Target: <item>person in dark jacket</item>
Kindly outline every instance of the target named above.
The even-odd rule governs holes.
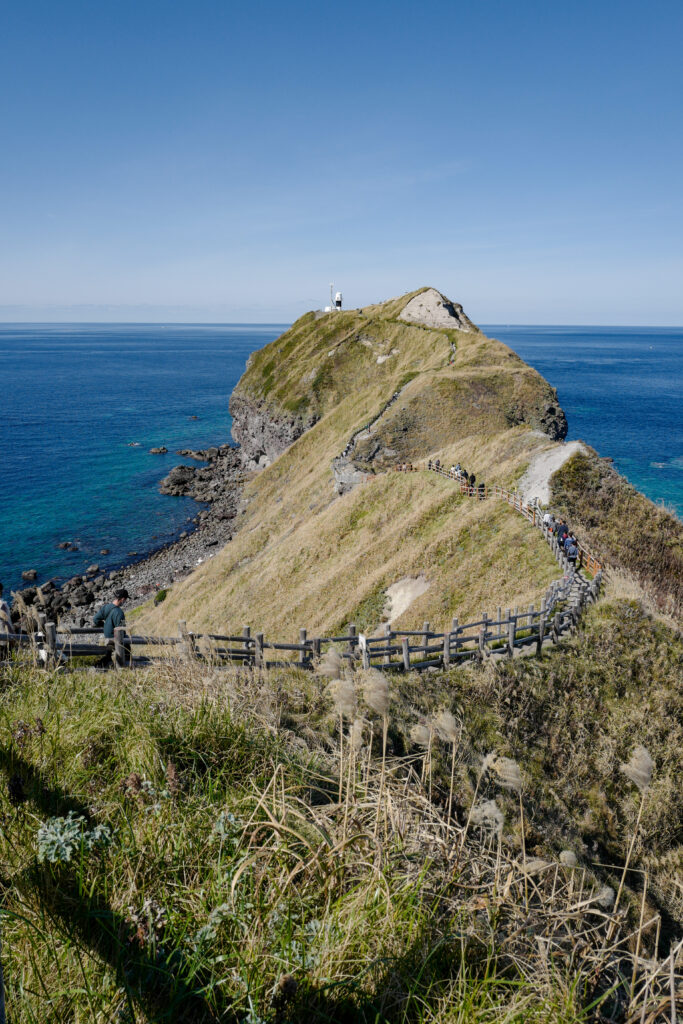
[[[94,627],[102,626],[104,638],[113,640],[114,636],[114,629],[125,624],[125,616],[122,606],[129,597],[127,590],[123,589],[119,589],[115,593],[113,602],[104,604],[96,613],[93,619]]]
[[[116,591],[112,602],[105,603],[95,614],[93,621],[94,626],[102,626],[106,645],[106,651],[99,664],[102,668],[111,664],[114,651],[114,629],[125,625],[125,614],[122,606],[129,597],[128,591],[123,588]],[[128,657],[130,654],[130,645],[126,644],[125,649]]]

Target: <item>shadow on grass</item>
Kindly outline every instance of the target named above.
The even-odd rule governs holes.
[[[106,961],[115,972],[117,981],[126,993],[129,1009],[128,1019],[131,1023],[137,1019],[134,1006],[140,1006],[148,1021],[202,1024],[218,1020],[229,1022],[236,1019],[229,1013],[217,1014],[201,993],[206,980],[192,962],[178,950],[166,950],[161,940],[154,949],[141,943],[135,925],[113,909],[101,891],[85,892],[76,860],[70,865],[40,864],[36,861],[12,880],[0,879],[3,890],[10,888],[39,898],[42,912],[57,925],[65,939]],[[87,806],[47,780],[43,774],[13,750],[0,749],[0,765],[10,776],[21,780],[24,798],[35,804],[44,816],[66,815],[70,810],[88,820],[91,816]]]

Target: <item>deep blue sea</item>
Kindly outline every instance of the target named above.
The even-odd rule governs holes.
[[[683,328],[637,328],[524,326],[504,327],[499,325],[481,328],[489,335],[506,343],[556,387],[560,404],[566,413],[569,425],[568,440],[581,439],[605,456],[612,456],[617,469],[653,501],[663,504],[683,519]]]
[[[279,335],[286,325],[54,325],[0,324],[0,468],[0,577],[7,590],[21,586],[21,570],[38,568],[39,580],[74,575],[95,561],[105,570],[128,561],[133,550],[142,555],[178,535],[199,508],[193,500],[159,495],[158,482],[179,460],[176,448],[200,448],[230,440],[229,395],[244,369],[248,355]],[[602,454],[612,456],[618,468],[649,497],[673,507],[683,517],[683,330],[488,326],[485,332],[507,343],[556,386],[569,421],[570,438],[583,438]],[[60,551],[56,545],[68,539],[78,546],[78,552]],[[149,448],[164,445],[170,454],[151,456]]]
[[[157,482],[182,460],[175,453],[178,448],[201,448],[230,441],[229,397],[251,353],[279,335],[287,325],[252,325],[0,324],[0,379],[2,383],[0,417],[0,577],[7,590],[21,585],[21,570],[37,568],[40,580],[75,575],[94,563],[107,570],[131,560],[129,552],[147,553],[178,535],[201,507],[193,499],[162,496]],[[67,539],[76,543],[79,552],[62,552],[56,546]],[[149,448],[166,445],[168,455],[150,455]],[[101,556],[102,548],[110,548],[111,555]]]

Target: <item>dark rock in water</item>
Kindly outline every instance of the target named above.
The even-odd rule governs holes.
[[[104,556],[110,554],[110,549],[106,548],[102,548],[99,554]]]
[[[88,575],[93,575],[99,571],[99,566],[96,564],[92,564],[94,565],[89,566],[86,571]]]
[[[171,470],[169,474],[161,481],[160,487],[161,493],[177,496],[188,494],[193,484],[195,471],[193,467],[181,465]]]
[[[22,579],[26,581],[35,581],[38,575],[37,570],[33,569],[22,571]]]
[[[71,541],[66,541],[58,543],[58,548],[64,550],[70,550],[77,551],[78,549],[76,545]]]
[[[187,418],[192,421],[196,421],[200,418],[196,415],[191,415]]]
[[[150,454],[164,454],[168,452],[167,447],[163,446],[155,447],[150,449]]]

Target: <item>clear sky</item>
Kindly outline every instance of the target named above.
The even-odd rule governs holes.
[[[0,23],[0,320],[62,320],[287,321],[326,302],[332,280],[352,307],[431,284],[462,304],[473,320],[485,323],[683,324],[683,4],[678,0],[575,0],[571,3],[523,0],[323,3],[195,0],[7,0]]]

